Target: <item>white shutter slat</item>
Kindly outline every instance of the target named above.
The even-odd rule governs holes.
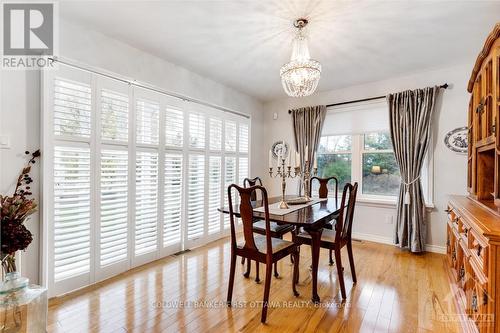
[[[225,123],[225,150],[229,152],[235,152],[236,150],[236,123],[233,121],[226,120]]]
[[[239,157],[239,166],[238,173],[239,177],[238,178],[238,182],[239,186],[243,186],[244,185],[243,183],[244,179],[248,177],[248,158],[246,157]]]
[[[110,140],[127,142],[128,138],[128,115],[129,111],[128,100],[128,96],[114,92],[110,90],[103,89],[101,92],[101,136],[103,140]]]
[[[225,182],[224,191],[224,205],[228,207],[228,201],[227,188],[232,184],[236,182],[236,157],[225,157]],[[224,228],[229,228],[229,223],[230,223],[228,214],[225,214],[224,221]],[[236,195],[237,190],[233,190],[233,206],[236,202],[237,194]]]
[[[216,210],[220,207],[221,199],[221,185],[222,177],[221,172],[222,168],[221,163],[221,156],[210,156],[209,161],[209,180],[208,219],[208,233],[212,234],[216,233],[220,231],[220,213]]]
[[[210,118],[209,122],[210,130],[210,144],[209,146],[211,151],[220,151],[222,148],[222,121],[223,120],[219,119]]]
[[[158,184],[158,154],[155,152],[138,151],[136,155],[136,202],[135,225],[135,256],[156,250],[157,224]]]
[[[90,152],[89,148],[80,148],[56,146],[54,150],[54,231],[54,281],[58,281],[90,272]],[[80,191],[73,190],[80,187]]]
[[[193,154],[189,155],[188,178],[187,209],[187,236],[189,241],[203,236],[204,230],[204,214],[205,198],[204,194],[205,178],[205,157],[202,155],[196,155]]]
[[[184,118],[183,110],[173,108],[167,106],[165,116],[165,145],[171,147],[183,147]]]
[[[205,149],[205,116],[200,113],[189,113],[189,144],[190,148]]]
[[[54,126],[54,135],[58,136],[60,135],[89,138],[90,137],[91,119],[91,89],[89,85],[56,78],[54,81],[53,118]]]
[[[138,99],[136,103],[136,142],[139,144],[158,144],[159,140],[159,110],[160,108],[159,103],[143,99]]]
[[[163,237],[163,241],[164,247],[181,242],[181,238],[182,187],[182,161],[183,159],[181,154],[176,154],[166,153],[165,158],[164,185],[164,214]]]
[[[247,124],[240,123],[239,126],[239,152],[242,153],[248,153],[249,139],[249,129]]]
[[[102,150],[101,155],[100,201],[100,267],[125,260],[127,258],[128,212],[128,152],[124,150]]]

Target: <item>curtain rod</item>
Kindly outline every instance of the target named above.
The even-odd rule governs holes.
[[[104,72],[97,69],[92,68],[86,65],[81,64],[65,59],[64,60],[58,57],[49,57],[52,61],[61,63],[65,65],[83,70],[89,72],[113,79],[121,82],[141,88],[149,90],[186,101],[206,106],[217,109],[221,111],[233,114],[244,117],[250,120],[250,116],[230,109],[206,102],[193,98],[160,89],[155,87],[148,84],[133,80],[114,74]]]
[[[335,103],[326,105],[326,107],[330,107],[342,105],[355,103],[368,101],[380,99],[383,99],[387,97],[386,95],[382,96],[372,97],[369,98],[354,100],[343,102]],[[444,89],[446,89],[450,86],[446,83],[438,87]],[[293,110],[289,110],[288,113],[291,114]]]

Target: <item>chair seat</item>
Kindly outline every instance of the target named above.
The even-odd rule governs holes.
[[[336,230],[324,229],[323,230],[321,237],[321,241],[326,242],[333,243],[335,242]],[[306,238],[310,239],[312,237],[306,232],[300,232],[297,236],[297,237],[302,238]]]
[[[291,247],[296,246],[293,242],[288,241],[273,237],[271,237],[272,246],[272,250],[273,254],[282,251]],[[267,237],[259,234],[254,234],[254,241],[257,248],[259,252],[263,253],[267,253],[266,238]],[[237,244],[237,248],[243,249],[245,243],[243,242]]]
[[[288,224],[279,224],[275,222],[270,222],[270,229],[271,233],[282,234],[284,234],[293,230],[293,226]],[[265,233],[266,229],[266,225],[264,220],[259,220],[259,221],[253,223],[253,230],[260,233]]]

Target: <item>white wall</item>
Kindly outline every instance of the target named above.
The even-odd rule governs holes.
[[[162,89],[180,94],[252,116],[252,130],[251,173],[260,174],[265,172],[264,166],[259,162],[265,159],[265,152],[261,148],[263,144],[263,130],[262,105],[258,100],[176,65],[93,31],[76,26],[63,21],[60,25],[60,56],[125,76],[132,79],[154,85]],[[9,135],[11,143],[11,149],[0,149],[0,193],[10,193],[15,186],[15,180],[24,162],[24,151],[40,148],[40,73],[36,71],[0,71],[0,135]],[[26,253],[21,256],[21,273],[35,283],[39,281],[40,227],[39,215],[35,214],[27,224],[35,238]],[[39,182],[33,186],[36,199],[40,199],[38,194]],[[35,179],[40,179],[39,169],[35,168],[33,175]]]
[[[438,101],[436,113],[432,122],[434,141],[434,201],[435,207],[430,214],[427,242],[432,250],[443,250],[445,243],[446,216],[443,212],[449,194],[466,194],[466,155],[458,154],[447,149],[443,141],[445,135],[449,130],[466,125],[466,119],[469,94],[465,91],[473,63],[469,64],[415,74],[367,84],[349,87],[339,90],[317,93],[312,96],[300,99],[286,98],[269,102],[264,105],[266,130],[265,146],[268,150],[274,141],[283,139],[289,143],[294,144],[291,118],[288,114],[288,110],[299,107],[340,102],[384,95],[393,92],[449,83],[451,87],[446,90],[442,90],[442,95]],[[353,229],[355,236],[385,242],[392,242],[394,231],[394,224],[385,223],[392,216],[395,221],[395,206],[376,206],[361,203],[357,208]],[[271,180],[267,176],[266,185],[270,188],[270,192],[277,195],[281,192],[276,179]],[[274,112],[278,113],[278,120],[273,120]],[[290,194],[297,187],[291,184]]]

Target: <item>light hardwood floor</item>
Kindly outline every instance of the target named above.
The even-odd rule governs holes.
[[[458,326],[454,322],[443,320],[445,314],[453,314],[455,310],[443,264],[444,256],[436,254],[413,255],[391,246],[367,242],[354,242],[354,254],[359,282],[353,287],[346,252],[343,256],[348,297],[345,305],[341,304],[335,266],[328,266],[328,253],[322,249],[318,279],[318,291],[322,301],[318,307],[310,304],[310,253],[307,246],[302,246],[301,253],[299,291],[301,295],[297,298],[293,297],[290,278],[292,267],[287,257],[279,262],[280,279],[272,279],[270,301],[275,303],[271,305],[266,325],[260,323],[260,307],[254,303],[262,300],[263,283],[257,284],[253,281],[255,270],[253,265],[250,279],[243,278],[243,265],[237,264],[233,301],[241,303],[239,307],[227,308],[224,304],[226,297],[230,251],[229,239],[223,239],[179,256],[172,256],[138,268],[106,281],[64,297],[51,300],[49,306],[49,332],[257,332],[458,332]],[[261,264],[261,280],[266,272]]]

